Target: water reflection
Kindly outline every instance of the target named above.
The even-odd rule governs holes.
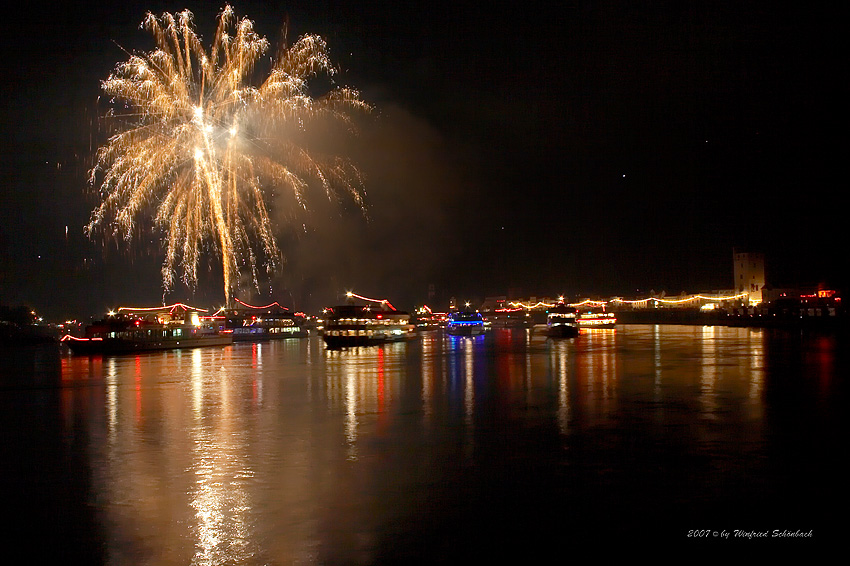
[[[0,362],[5,389],[0,397],[8,459],[6,485],[22,485],[35,494],[46,487],[30,478],[32,469],[62,469],[65,483],[77,486],[78,500],[51,493],[51,516],[88,517],[77,522],[96,526],[63,541],[79,554],[103,548],[102,562],[114,564],[241,564],[338,563],[453,559],[475,539],[523,540],[538,549],[554,543],[565,531],[589,541],[596,533],[645,533],[651,524],[657,540],[680,540],[671,523],[703,517],[743,522],[780,516],[802,529],[819,517],[815,502],[827,500],[827,488],[838,470],[834,447],[841,445],[846,397],[840,374],[845,365],[843,339],[744,329],[662,326],[624,326],[558,341],[511,330],[468,339],[427,332],[409,343],[328,352],[317,338],[112,358],[57,356],[54,361]],[[57,372],[54,387],[22,387],[7,372],[24,367]],[[14,511],[44,522],[44,517],[15,502]],[[39,423],[22,431],[19,422]],[[47,468],[32,458],[51,459]]]
[[[618,354],[616,346],[618,334],[615,329],[595,329],[581,335],[576,341],[576,382],[578,387],[576,398],[578,403],[582,403],[586,419],[593,425],[600,424],[610,417],[612,411],[616,410]]]
[[[573,356],[572,346],[573,342],[565,340],[552,340],[550,343],[550,366],[555,377],[558,389],[558,407],[557,411],[558,427],[561,434],[566,434],[569,430],[571,415],[570,407],[569,380],[570,373],[569,364]]]
[[[423,424],[427,429],[430,425],[433,411],[432,391],[435,386],[434,384],[436,367],[434,363],[437,332],[426,332],[421,337],[421,370],[422,381],[421,396],[423,408]]]
[[[750,384],[748,398],[750,407],[754,418],[761,417],[759,410],[761,405],[760,400],[762,398],[765,369],[764,351],[765,353],[764,342],[766,337],[764,332],[758,329],[754,329],[750,331],[752,339],[748,341],[749,347],[747,355],[744,359],[745,363],[748,357],[749,363],[748,373],[750,377],[749,382]]]
[[[334,350],[324,350],[326,378],[325,387],[332,409],[342,406],[345,416],[345,437],[348,449],[348,459],[354,461],[358,459],[357,443],[359,430],[368,418],[370,425],[385,426],[387,422],[387,407],[392,404],[400,381],[399,369],[404,367],[403,361],[407,352],[407,343],[394,343],[373,347],[362,347]]]
[[[192,460],[188,471],[195,477],[189,492],[190,504],[195,514],[195,523],[191,530],[195,538],[195,551],[191,563],[201,565],[242,562],[255,553],[249,528],[247,515],[252,505],[246,486],[254,476],[254,471],[248,461],[247,431],[243,423],[246,415],[240,413],[233,398],[236,393],[230,383],[231,376],[225,365],[217,368],[219,359],[205,360],[201,348],[189,352],[193,391],[196,395],[191,429],[192,447]],[[250,344],[250,361],[245,378],[252,383],[252,391],[257,380],[261,344]],[[177,357],[182,361],[184,351]]]
[[[475,448],[475,414],[476,388],[478,379],[487,369],[484,352],[485,342],[485,336],[481,335],[471,337],[451,336],[445,335],[443,339],[443,354],[446,360],[443,377],[446,399],[451,407],[457,407],[458,402],[462,408],[463,454],[466,459],[472,458]]]
[[[715,418],[718,407],[715,390],[717,375],[720,363],[717,350],[716,335],[718,327],[712,326],[702,326],[698,343],[701,345],[701,353],[700,357],[701,363],[700,386],[700,399],[703,415],[707,418]]]

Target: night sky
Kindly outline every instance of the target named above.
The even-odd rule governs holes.
[[[282,271],[245,300],[281,299],[287,289],[298,308],[313,310],[336,301],[336,295],[349,289],[409,308],[427,300],[428,284],[434,284],[439,308],[451,297],[482,300],[486,295],[642,295],[651,290],[698,292],[732,288],[732,248],[766,253],[768,282],[777,286],[844,286],[846,187],[840,168],[846,160],[847,52],[840,14],[802,4],[781,8],[774,2],[578,2],[501,6],[469,3],[292,2],[233,2],[237,17],[248,16],[275,48],[287,20],[290,40],[307,32],[323,35],[340,70],[335,81],[357,88],[375,111],[361,122],[359,137],[338,144],[365,173],[369,221],[350,207],[319,207],[299,234],[281,221],[278,239],[287,261]],[[49,318],[82,318],[123,304],[154,305],[163,300],[160,273],[162,257],[158,235],[132,247],[87,240],[82,231],[97,200],[86,180],[104,130],[98,126],[100,83],[129,52],[152,50],[153,38],[139,26],[146,13],[190,9],[206,44],[211,38],[221,6],[204,2],[133,2],[86,3],[76,8],[47,3],[8,12],[2,39],[2,159],[0,165],[0,304],[28,304]],[[219,259],[209,257],[196,290],[178,286],[164,300],[216,305],[223,301]]]

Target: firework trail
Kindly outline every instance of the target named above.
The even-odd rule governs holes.
[[[112,102],[111,117],[116,128],[100,150],[89,180],[99,190],[100,200],[85,230],[90,237],[98,228],[130,241],[148,216],[163,233],[166,251],[162,272],[164,291],[171,289],[179,269],[184,284],[197,285],[199,260],[204,253],[217,253],[222,259],[225,300],[230,300],[231,288],[241,269],[250,269],[256,287],[258,265],[274,270],[281,258],[264,194],[290,195],[293,210],[306,210],[310,188],[322,188],[323,198],[351,197],[358,206],[364,207],[362,185],[357,169],[343,158],[319,159],[295,141],[313,123],[326,118],[351,126],[352,111],[370,109],[354,90],[338,87],[315,99],[308,92],[308,79],[334,73],[323,38],[313,35],[303,36],[290,46],[283,46],[264,80],[257,85],[250,83],[256,63],[269,48],[267,40],[257,34],[248,18],[237,20],[230,5],[223,8],[213,42],[207,53],[195,31],[190,11],[158,17],[149,13],[142,25],[152,33],[158,48],[148,53],[130,55],[101,86]]]

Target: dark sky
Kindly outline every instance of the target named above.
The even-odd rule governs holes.
[[[640,294],[650,289],[692,292],[730,288],[732,247],[765,252],[771,284],[845,286],[845,183],[839,167],[846,159],[847,49],[839,14],[801,4],[781,8],[774,2],[654,2],[650,4],[607,2],[495,5],[463,3],[233,2],[236,14],[254,19],[255,29],[277,47],[283,22],[288,20],[290,39],[309,32],[323,35],[340,70],[336,81],[358,88],[376,110],[362,122],[359,138],[341,145],[365,173],[370,220],[344,208],[319,207],[299,238],[282,222],[279,241],[287,260],[283,272],[250,299],[278,298],[288,288],[300,308],[312,309],[335,302],[336,294],[350,289],[407,307],[426,301],[429,283],[436,287],[438,301],[515,292],[523,295]],[[100,83],[129,52],[154,48],[152,37],[138,26],[147,12],[191,10],[202,38],[211,39],[220,6],[200,2],[86,3],[82,7],[29,4],[26,12],[8,14],[2,40],[3,101],[0,200],[0,303],[29,305],[51,317],[82,317],[122,304],[156,304],[162,299],[159,238],[132,247],[88,241],[81,230],[96,202],[86,182],[102,134],[98,126]],[[197,290],[178,287],[165,298],[214,305],[222,300],[219,263],[210,257]]]

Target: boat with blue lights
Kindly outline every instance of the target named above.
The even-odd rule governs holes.
[[[202,322],[200,314],[206,311],[178,303],[171,306],[147,308],[135,308],[123,307],[114,312],[110,312],[107,317],[86,327],[84,338],[65,335],[62,340],[74,354],[88,355],[105,354],[125,354],[151,351],[229,345],[233,340],[231,332],[223,332]]]
[[[322,336],[328,348],[333,349],[356,346],[367,346],[407,340],[415,335],[415,325],[411,323],[410,316],[407,312],[397,310],[386,300],[369,299],[352,293],[347,294],[348,303],[324,309]]]
[[[464,311],[457,311],[449,314],[446,324],[446,333],[455,336],[477,336],[483,334],[485,330],[485,321],[480,312]]]
[[[578,335],[579,331],[577,320],[577,309],[569,305],[563,303],[559,303],[547,309],[547,319],[545,333],[547,336],[555,338],[560,337],[574,337]]]

